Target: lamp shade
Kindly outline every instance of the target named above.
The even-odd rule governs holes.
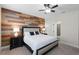
[[[14,27],[16,28],[13,28],[14,36],[17,37],[18,35],[19,30],[20,31],[18,27]]]
[[[13,28],[13,32],[19,32],[19,28]]]
[[[42,28],[42,31],[45,31],[45,28]]]

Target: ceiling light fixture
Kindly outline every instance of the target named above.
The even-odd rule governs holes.
[[[50,13],[52,11],[50,9],[46,9],[45,11],[46,13]]]

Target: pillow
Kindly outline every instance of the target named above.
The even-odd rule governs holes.
[[[24,32],[24,36],[29,37],[30,36],[29,32]]]
[[[37,31],[34,32],[36,33],[34,34],[39,35],[39,32]]]
[[[30,32],[30,35],[34,35],[34,32]]]

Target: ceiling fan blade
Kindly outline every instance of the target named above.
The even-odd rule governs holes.
[[[45,8],[47,5],[48,4],[44,4]]]
[[[51,12],[55,12],[55,10],[51,10]]]
[[[45,9],[46,8],[50,8],[49,7],[50,4],[44,4]]]
[[[56,6],[51,7],[51,9],[54,8],[58,7],[58,5],[54,5]]]
[[[44,9],[40,9],[42,10],[38,10],[41,11],[46,11]]]

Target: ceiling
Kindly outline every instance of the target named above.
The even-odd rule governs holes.
[[[45,17],[46,15],[52,17],[52,15],[57,15],[58,14],[67,12],[72,11],[79,10],[79,4],[60,4],[56,9],[55,7],[56,12],[55,13],[45,14],[43,13],[45,12],[40,12],[37,10],[43,9],[44,9],[44,8],[43,4],[3,4],[1,5],[4,9],[5,8],[17,11],[27,14],[36,16],[41,17]]]

